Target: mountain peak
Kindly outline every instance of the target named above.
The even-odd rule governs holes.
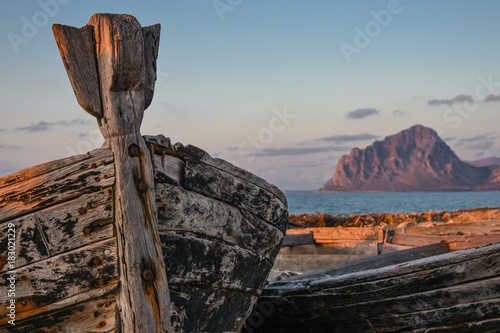
[[[490,181],[497,169],[489,167],[475,167],[461,161],[450,148],[433,129],[420,125],[415,125],[394,135],[388,136],[381,141],[377,141],[364,149],[355,148],[351,150],[350,154],[342,156],[338,163],[333,178],[318,191],[325,191],[353,192],[364,191],[451,191],[500,189],[500,183]]]

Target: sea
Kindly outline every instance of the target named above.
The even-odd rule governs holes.
[[[404,213],[436,211],[452,211],[462,209],[468,209],[488,207],[495,207],[500,208],[500,192],[420,192],[388,193],[324,193],[302,192],[286,192],[290,214],[313,213],[340,214],[346,215],[376,213]]]

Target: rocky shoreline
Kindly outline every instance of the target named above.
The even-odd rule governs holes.
[[[293,222],[310,227],[352,227],[397,226],[404,223],[408,225],[415,225],[425,223],[467,222],[491,220],[500,219],[500,208],[496,207],[487,207],[465,210],[449,211],[432,211],[420,213],[400,213],[378,214],[344,215],[337,214],[333,215],[320,213],[289,215],[290,227],[299,227]]]

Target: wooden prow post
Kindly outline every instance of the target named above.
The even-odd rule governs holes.
[[[154,187],[154,178],[150,154],[140,131],[144,111],[150,104],[153,96],[160,29],[159,25],[142,28],[135,18],[128,15],[106,14],[94,14],[87,25],[81,29],[59,25],[53,25],[54,35],[79,104],[88,112],[97,118],[101,132],[114,154],[116,179],[115,190],[115,221],[118,243],[118,252],[120,276],[120,289],[117,299],[117,327],[120,332],[170,332],[170,302],[167,281],[158,231]]]

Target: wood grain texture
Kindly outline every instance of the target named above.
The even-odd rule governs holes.
[[[113,153],[108,149],[99,149],[90,153],[92,157],[57,169],[53,171],[21,181],[0,189],[0,222],[1,222],[70,200],[84,194],[98,191],[106,187],[113,185],[115,180],[115,169],[113,163]]]
[[[170,286],[172,307],[172,316],[173,328],[175,332],[239,332],[245,322],[245,320],[250,314],[257,297],[249,294],[232,290],[228,290],[207,286],[205,287],[174,284]]]
[[[57,254],[75,249],[82,246],[113,237],[113,190],[109,188],[102,191],[85,196],[0,224],[0,233],[6,235],[10,223],[15,224],[16,234],[16,247],[17,251],[16,268],[44,259]],[[0,272],[7,271],[7,263],[6,258],[8,247],[8,239],[5,237],[0,240]]]
[[[30,317],[44,311],[55,310],[57,304],[61,306],[67,305],[66,300],[71,297],[73,301],[81,302],[89,298],[90,292],[96,294],[96,290],[100,290],[103,295],[118,286],[118,266],[116,248],[116,239],[112,238],[52,257],[17,269],[16,298],[18,305],[16,309],[16,316],[19,320]],[[0,325],[6,324],[9,318],[5,316],[7,312],[8,293],[6,285],[1,285],[0,290]],[[3,272],[2,276],[3,282],[11,274]]]
[[[22,333],[28,332],[33,333],[59,332],[64,333],[87,332],[114,332],[116,311],[116,303],[114,294],[106,295],[95,298],[91,297],[83,302],[70,304],[66,307],[38,315],[22,320],[16,321],[15,327],[9,324],[0,326],[0,332],[5,333],[9,332]]]
[[[178,331],[195,332],[237,332],[251,311],[251,308],[264,285],[272,264],[269,260],[236,246],[194,237],[187,235],[182,236],[168,233],[160,233],[172,300],[172,317],[173,327]]]
[[[271,224],[250,213],[231,206],[223,202],[188,191],[178,186],[166,184],[156,184],[156,192],[160,231],[182,235],[189,235],[203,239],[218,241],[225,244],[236,245],[257,255],[265,257],[272,262],[279,251],[281,242],[283,238],[283,233]]]
[[[149,46],[145,45],[143,29],[135,18],[129,15],[107,14],[94,14],[89,21],[95,32],[96,52],[100,81],[100,89],[103,103],[104,117],[99,123],[100,129],[105,139],[105,144],[109,145],[115,156],[116,182],[115,187],[115,223],[117,236],[120,276],[120,292],[117,297],[117,309],[119,330],[123,332],[163,332],[170,331],[170,304],[167,280],[157,227],[157,219],[154,188],[154,178],[150,153],[140,133],[140,128],[146,103],[145,88],[147,84],[151,85],[146,76],[145,47],[150,47],[154,41],[148,40]],[[129,154],[129,148],[133,145],[137,146],[140,152],[136,156]],[[147,38],[159,38],[159,35],[148,34]],[[153,61],[149,53],[149,61]]]
[[[265,318],[263,325],[256,331],[265,332],[299,332],[306,324],[309,329],[318,331],[333,330],[341,332],[387,331],[387,332],[420,330],[443,327],[470,327],[488,320],[498,320],[500,316],[499,304],[500,300],[500,243],[483,247],[433,256],[401,264],[352,273],[333,277],[326,276],[317,280],[292,278],[297,281],[281,281],[268,285],[258,302],[267,300],[276,304],[274,313]],[[309,320],[313,315],[315,320]]]
[[[212,158],[207,152],[202,149],[192,145],[182,146],[184,145],[178,145],[176,150],[192,158],[200,161],[204,163],[250,183],[251,183],[273,194],[277,198],[287,207],[287,201],[286,197],[280,189],[274,185],[246,170],[240,168],[224,160],[216,158]]]
[[[187,189],[197,192],[201,194],[227,203],[233,206],[244,209],[266,220],[274,225],[283,232],[285,232],[288,218],[287,205],[272,193],[261,187],[243,179],[234,176],[222,170],[194,159],[186,158],[186,170],[184,184]]]
[[[2,188],[25,180],[46,174],[69,165],[101,155],[106,152],[109,152],[109,148],[99,148],[88,153],[80,155],[77,155],[57,160],[48,162],[28,168],[19,171],[5,176],[0,177],[0,188]]]
[[[54,24],[52,28],[55,39],[58,46],[63,63],[65,67],[78,102],[82,108],[90,114],[98,118],[102,118],[103,114],[99,84],[99,78],[94,49],[94,30],[92,26],[86,26],[80,29],[64,25]]]

